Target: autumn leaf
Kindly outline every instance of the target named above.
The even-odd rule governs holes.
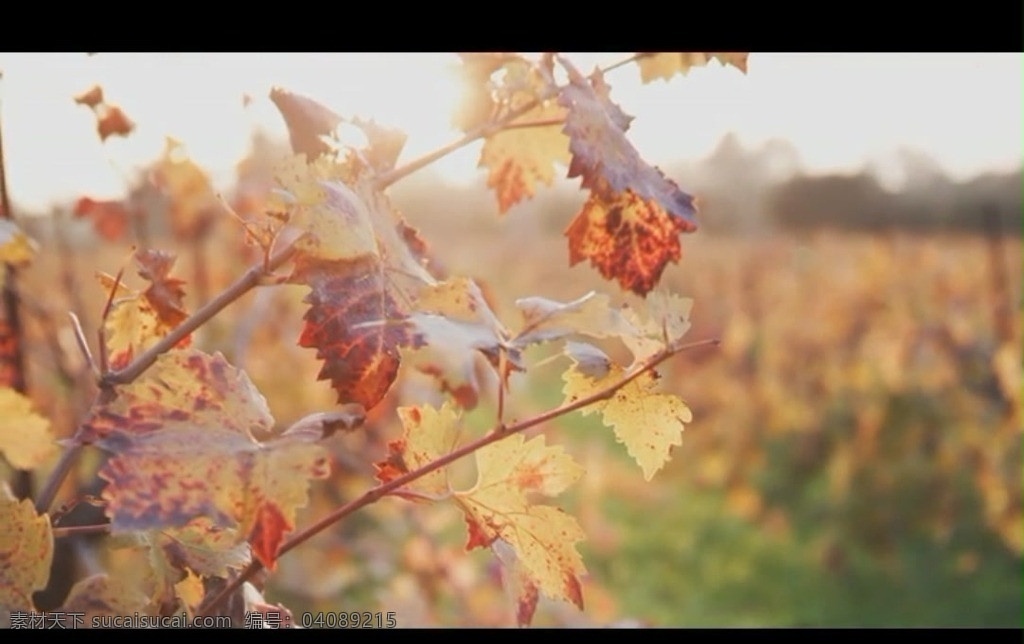
[[[167,136],[163,153],[150,172],[155,185],[160,189],[167,201],[167,207],[174,233],[180,239],[191,239],[203,235],[213,223],[217,214],[221,212],[222,206],[206,172],[186,156],[182,143]]]
[[[307,158],[312,159],[332,151],[332,147],[323,141],[322,137],[330,136],[342,121],[341,117],[319,103],[304,96],[290,92],[276,86],[270,93],[270,98],[281,113],[285,121],[293,151],[298,154],[305,154]]]
[[[135,126],[134,122],[124,113],[120,107],[105,104],[96,108],[97,124],[97,132],[101,141],[105,142],[108,137],[115,136],[127,137],[134,130]]]
[[[332,176],[333,164],[326,158],[308,164],[303,155],[295,155],[279,165],[275,171],[275,180],[295,201],[289,223],[306,234],[295,243],[296,248],[308,257],[328,261],[354,259],[369,255],[378,255],[377,244],[369,212],[360,198],[352,190]]]
[[[566,230],[570,252],[570,266],[588,259],[606,279],[616,279],[622,287],[644,297],[657,284],[666,265],[681,258],[679,235],[697,230],[693,199],[657,169],[644,162],[624,134],[626,119],[619,108],[608,99],[608,89],[599,70],[588,80],[570,67],[570,83],[562,89],[559,100],[569,111],[564,130],[569,135],[572,158],[569,168],[569,177],[581,177],[583,186],[591,191],[586,203]]]
[[[76,201],[73,210],[74,216],[78,218],[87,218],[92,221],[94,230],[103,238],[110,241],[118,241],[124,238],[132,214],[120,200],[94,200],[88,197],[82,197]]]
[[[555,506],[533,504],[530,497],[558,495],[582,475],[582,470],[560,446],[545,446],[544,436],[538,436],[528,440],[520,435],[514,435],[476,451],[478,479],[474,488],[456,494],[456,499],[465,516],[469,532],[467,548],[494,547],[499,540],[510,547],[522,567],[522,573],[529,583],[522,584],[525,594],[519,601],[529,603],[530,585],[550,598],[570,601],[582,609],[583,603],[580,577],[587,572],[574,544],[584,539],[583,531],[574,518]]]
[[[105,616],[109,617],[139,614],[147,614],[149,599],[141,590],[133,587],[130,583],[101,573],[83,579],[75,584],[58,612],[65,621],[66,628],[72,628],[73,614],[78,614],[80,621],[77,627],[89,627],[95,618]]]
[[[330,381],[341,403],[359,403],[368,411],[380,402],[397,377],[400,361],[399,346],[408,342],[408,333],[402,321],[406,318],[396,302],[379,262],[369,258],[332,262],[307,261],[297,266],[290,280],[310,286],[311,291],[304,301],[311,306],[304,317],[305,323],[299,342],[299,346],[317,349],[317,358],[325,362],[317,378]]]
[[[166,528],[160,531],[157,538],[157,545],[171,566],[180,570],[188,569],[207,577],[227,577],[230,570],[239,570],[251,562],[251,554],[248,544],[240,541],[235,529],[218,528],[211,520],[205,517],[198,517],[181,528]]]
[[[73,100],[77,104],[86,106],[90,108],[95,108],[104,102],[104,97],[102,87],[98,85],[94,85],[93,87],[75,96]]]
[[[50,575],[53,553],[53,537],[48,516],[37,514],[30,500],[17,501],[6,484],[0,484],[0,574],[0,611],[34,611],[32,594],[46,586]]]
[[[744,73],[747,71],[747,61],[749,54],[745,52],[712,53],[696,52],[663,52],[659,53],[638,54],[637,63],[640,69],[642,82],[646,84],[658,79],[668,80],[677,73],[686,75],[691,68],[705,66],[712,60],[718,60],[723,66],[732,65]]]
[[[585,538],[577,521],[559,508],[536,503],[538,497],[555,497],[580,478],[583,471],[560,446],[546,446],[543,435],[528,439],[520,434],[512,434],[476,451],[477,481],[470,489],[453,491],[447,466],[409,483],[395,493],[414,501],[431,502],[453,497],[464,514],[468,529],[467,550],[479,547],[491,548],[505,567],[506,579],[516,599],[518,620],[522,623],[530,622],[539,593],[583,606],[580,578],[586,571],[575,544]],[[390,442],[387,457],[376,464],[378,481],[390,482],[456,450],[461,416],[450,404],[438,410],[428,407],[407,407],[398,409],[404,430],[401,438]]]
[[[389,442],[387,458],[375,464],[378,480],[384,484],[428,464],[454,450],[458,437],[459,414],[446,403],[441,409],[412,407],[398,408],[398,415],[403,427],[402,437]],[[414,495],[398,494],[417,501],[417,495],[424,495],[436,499],[450,492],[446,467],[426,475],[408,484],[404,489],[413,491]]]
[[[681,445],[681,435],[685,424],[692,420],[691,410],[675,395],[655,393],[658,377],[654,371],[646,371],[619,390],[609,399],[597,402],[580,410],[584,416],[600,412],[605,425],[613,428],[618,441],[626,446],[628,454],[641,466],[645,480],[649,481],[669,460],[673,446]],[[576,364],[565,372],[563,392],[566,404],[591,396],[611,386],[625,377],[625,371],[617,365],[611,364],[605,375],[599,378],[588,377]]]
[[[409,365],[437,379],[443,391],[450,392],[458,404],[466,409],[476,408],[480,386],[476,375],[477,354],[483,355],[496,370],[501,366],[500,354],[505,351],[508,369],[522,369],[520,353],[506,345],[508,332],[497,318],[476,282],[465,278],[454,278],[423,289],[416,306],[419,312],[409,315],[410,341],[401,353]]]
[[[452,120],[453,125],[463,131],[467,132],[487,122],[496,112],[498,105],[495,99],[491,81],[492,75],[507,63],[523,60],[520,56],[510,53],[485,52],[481,53],[458,53],[462,65],[457,69],[463,88],[463,94]]]
[[[487,186],[495,190],[498,200],[499,212],[503,214],[516,204],[535,195],[538,183],[551,185],[555,176],[555,163],[569,165],[569,141],[561,128],[567,112],[554,98],[544,98],[548,88],[548,81],[525,60],[517,59],[506,62],[505,69],[510,78],[506,83],[514,87],[505,102],[505,112],[524,109],[533,102],[537,105],[510,123],[502,130],[488,136],[481,150],[479,166],[489,168]]]
[[[211,356],[192,349],[166,353],[134,383],[116,388],[116,398],[95,408],[74,439],[79,443],[94,443],[113,454],[99,474],[108,483],[102,494],[114,533],[186,526],[197,517],[207,517],[217,528],[235,528],[240,539],[247,539],[257,557],[268,569],[274,569],[277,552],[286,534],[293,530],[296,510],[306,504],[309,481],[329,476],[328,454],[305,435],[285,435],[260,443],[254,435],[269,433],[274,424],[265,401],[245,374],[230,365],[219,354]]]
[[[32,470],[46,462],[56,451],[56,445],[50,429],[49,421],[33,411],[31,402],[27,397],[8,387],[0,386],[0,452],[14,468],[24,470]]]
[[[5,264],[16,266],[23,266],[29,263],[35,255],[37,245],[14,222],[4,219],[0,219],[0,265]],[[2,285],[2,278],[0,278],[0,285]]]
[[[634,356],[634,364],[641,362],[659,352],[676,344],[689,330],[691,326],[689,318],[694,300],[661,291],[655,291],[649,295],[638,309],[626,308],[622,314],[629,323],[629,328],[634,330],[630,333],[624,333],[620,337]]]
[[[436,379],[442,391],[450,393],[458,404],[465,409],[473,409],[477,406],[480,387],[476,371],[477,353],[486,357],[493,367],[498,368],[502,343],[492,328],[477,322],[464,322],[439,315],[416,313],[408,317],[409,341],[401,352],[407,364]],[[513,356],[513,367],[519,361],[517,356]]]
[[[357,117],[351,120],[351,124],[362,130],[367,139],[368,147],[362,154],[367,164],[377,173],[382,173],[393,169],[404,146],[407,139],[406,134],[396,129],[383,126],[372,120],[366,120]]]
[[[622,315],[620,311],[612,307],[608,296],[591,292],[573,301],[564,303],[540,297],[521,298],[515,302],[522,314],[523,324],[512,343],[519,348],[532,344],[557,340],[573,334],[580,334],[598,338],[626,335],[633,333],[634,329]]]
[[[172,253],[150,249],[136,253],[134,257],[139,275],[149,282],[149,286],[141,292],[132,291],[120,285],[116,293],[112,308],[105,322],[106,338],[111,366],[116,369],[125,366],[140,352],[145,351],[179,325],[187,316],[184,306],[184,281],[169,275],[176,258]],[[113,290],[116,281],[108,275],[99,274],[99,279],[105,288]],[[178,348],[190,345],[190,336],[186,336],[178,344]]]

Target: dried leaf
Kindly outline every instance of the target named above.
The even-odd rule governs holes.
[[[487,122],[496,111],[498,106],[493,96],[491,78],[494,73],[508,63],[521,60],[520,56],[509,53],[485,52],[481,53],[459,53],[462,65],[458,70],[463,84],[463,96],[452,120],[453,125],[462,131],[467,132]]]
[[[116,399],[96,407],[76,437],[78,443],[94,442],[114,455],[99,473],[109,483],[102,493],[114,532],[186,526],[197,517],[207,517],[217,528],[236,528],[240,539],[248,539],[254,553],[268,569],[274,569],[277,551],[285,535],[293,529],[296,510],[306,504],[309,481],[329,475],[327,452],[302,436],[283,436],[263,443],[256,440],[253,433],[268,432],[273,423],[265,401],[245,374],[231,366],[219,355],[211,356],[191,349],[165,353],[139,380],[116,389]]]
[[[331,147],[320,138],[330,136],[344,119],[312,99],[275,87],[270,91],[270,99],[277,107],[286,122],[293,151],[298,154],[305,154],[307,158],[312,159],[332,151]]]
[[[17,501],[5,483],[0,485],[0,571],[0,611],[33,611],[32,593],[46,586],[49,579],[53,553],[53,538],[48,515],[38,515],[30,500]]]
[[[553,99],[542,100],[548,87],[547,81],[525,59],[506,62],[505,68],[516,88],[505,101],[507,111],[524,109],[528,104],[540,101],[535,107],[513,121],[504,129],[487,137],[481,151],[479,166],[489,168],[487,186],[495,190],[498,200],[499,212],[503,214],[516,204],[535,195],[538,182],[551,185],[555,176],[555,163],[569,165],[569,142],[561,127],[567,113],[566,109]]]
[[[556,507],[530,503],[530,497],[535,495],[556,496],[582,475],[582,470],[561,447],[545,445],[542,435],[526,441],[521,435],[515,435],[478,450],[476,454],[479,481],[470,491],[457,493],[456,498],[464,512],[469,532],[467,548],[490,547],[499,539],[514,551],[527,579],[548,597],[572,602],[582,609],[583,602],[580,578],[586,571],[574,544],[584,539],[584,534],[575,519]]]
[[[102,200],[98,201],[87,197],[82,197],[76,201],[73,211],[74,216],[80,218],[84,217],[92,220],[94,231],[104,239],[111,241],[119,241],[125,237],[132,215],[122,202],[117,200]]]
[[[681,253],[678,235],[697,230],[693,199],[655,168],[646,164],[625,137],[621,110],[607,99],[607,88],[600,73],[596,71],[589,81],[570,69],[570,84],[561,90],[560,101],[569,111],[564,131],[569,135],[572,154],[569,177],[582,176],[582,185],[591,191],[588,200],[566,231],[570,250],[570,266],[588,259],[606,279],[617,279],[622,287],[644,296],[656,285],[666,265],[679,260]]]
[[[368,411],[382,400],[396,378],[400,362],[399,347],[408,342],[408,332],[403,322],[405,318],[392,295],[380,264],[370,257],[357,260],[330,262],[305,262],[296,268],[291,281],[308,285],[312,290],[305,300],[310,306],[304,318],[305,324],[299,340],[299,346],[317,349],[317,357],[325,362],[318,376],[321,380],[329,379],[341,403],[359,403]]]
[[[14,222],[4,219],[0,219],[0,270],[3,263],[15,266],[23,266],[29,263],[35,255],[37,245]],[[0,278],[0,285],[2,285],[2,278]]]
[[[31,470],[37,468],[57,453],[49,421],[32,410],[32,403],[27,397],[8,387],[0,386],[0,452],[14,468],[25,470]]]
[[[124,113],[120,107],[104,104],[96,109],[97,121],[97,132],[101,140],[105,142],[106,139],[112,136],[117,136],[126,137],[134,130],[135,126],[134,122]]]
[[[387,458],[375,464],[378,481],[388,482],[428,464],[454,450],[458,436],[459,414],[447,403],[439,410],[428,407],[404,407],[397,410],[403,426],[402,438],[389,441]],[[411,482],[405,488],[419,494],[438,498],[451,492],[446,468],[442,468]]]

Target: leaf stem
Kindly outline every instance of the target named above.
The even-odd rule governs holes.
[[[338,508],[318,521],[300,531],[283,543],[278,552],[278,556],[285,554],[349,515],[377,501],[388,494],[461,458],[502,439],[590,405],[611,398],[614,394],[634,380],[680,352],[691,349],[719,344],[719,339],[709,339],[700,341],[668,347],[650,357],[632,372],[613,384],[594,394],[549,410],[531,418],[507,426],[499,424],[485,435],[417,469],[371,488],[355,499]],[[264,567],[258,560],[253,560],[243,571],[197,611],[197,615],[206,615],[223,603],[244,583]]]
[[[101,534],[110,532],[111,527],[109,523],[104,524],[89,525],[79,526],[55,527],[51,529],[54,539],[85,534]]]

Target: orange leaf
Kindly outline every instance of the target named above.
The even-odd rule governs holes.
[[[131,119],[118,107],[104,104],[97,111],[97,132],[102,142],[111,136],[115,136],[127,137],[133,130],[135,125]]]
[[[74,96],[74,102],[78,104],[87,106],[94,109],[104,101],[102,88],[98,85],[94,85],[94,86],[78,95]]]
[[[309,260],[298,263],[290,281],[307,285],[312,289],[305,301],[311,306],[304,317],[305,323],[299,342],[299,346],[317,349],[317,357],[325,361],[318,379],[329,379],[341,403],[357,402],[369,411],[381,401],[396,378],[400,362],[398,347],[408,341],[407,331],[401,321],[405,319],[389,290],[381,265],[371,255],[360,259],[329,262]]]
[[[589,80],[570,68],[570,84],[561,91],[560,102],[570,110],[564,130],[569,136],[572,155],[568,176],[582,178],[582,186],[591,190],[590,197],[566,231],[570,250],[570,266],[588,258],[606,279],[617,279],[622,287],[644,296],[656,285],[666,265],[681,258],[678,234],[693,232],[697,229],[693,199],[658,170],[644,162],[624,134],[630,118],[608,99],[608,88],[598,70]]]
[[[92,220],[94,229],[101,237],[110,241],[118,241],[124,238],[131,215],[128,210],[121,201],[113,200],[107,200],[97,201],[87,197],[82,197],[76,201],[73,212],[76,217],[86,217]]]

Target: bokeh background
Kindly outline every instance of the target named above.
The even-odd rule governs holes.
[[[699,199],[701,230],[684,238],[684,258],[665,272],[665,287],[694,299],[691,339],[721,338],[721,347],[690,352],[664,367],[664,386],[685,398],[695,415],[669,465],[649,483],[600,421],[574,414],[543,428],[584,466],[587,475],[559,501],[584,524],[587,609],[542,602],[535,623],[544,625],[771,626],[831,625],[1020,626],[1022,622],[1022,517],[1021,58],[1018,54],[750,54],[748,75],[716,64],[644,86],[634,65],[609,74],[613,99],[636,118],[630,136],[642,154]],[[168,135],[176,137],[236,208],[251,207],[275,160],[288,151],[283,124],[266,97],[272,84],[307,94],[342,114],[370,117],[410,133],[404,161],[457,137],[448,120],[459,99],[454,55],[1,55],[1,93],[7,175],[15,215],[45,251],[23,274],[33,396],[62,436],[69,435],[94,394],[65,317],[73,309],[92,338],[106,297],[93,274],[118,271],[135,243],[176,250],[192,309],[232,281],[249,263],[237,223],[223,212],[185,234],[173,228],[158,198],[119,236],[71,214],[76,199],[139,199]],[[284,557],[266,595],[296,610],[394,610],[400,625],[505,625],[512,612],[489,552],[464,553],[465,528],[455,509],[384,500]],[[594,288],[630,300],[584,265],[569,269],[563,230],[583,201],[574,181],[563,180],[501,217],[476,165],[479,143],[395,185],[391,196],[449,273],[472,276],[485,285],[499,315],[515,320],[514,299],[531,295],[570,300]],[[252,292],[200,331],[197,344],[221,352],[253,377],[282,427],[335,401],[312,351],[299,348],[303,288],[283,287]],[[366,489],[387,441],[400,433],[393,406],[430,400],[421,380],[405,377],[363,433],[338,439],[335,478],[318,488],[300,526]],[[59,605],[62,589],[88,573],[137,566],[139,553],[100,539],[62,539],[58,573],[44,599]],[[97,82],[138,124],[131,137],[98,142],[91,113],[71,98]],[[516,381],[510,409],[523,418],[561,402],[560,369],[551,363]],[[95,453],[82,460],[63,495],[97,490]],[[493,417],[493,401],[484,401],[468,422],[482,431]],[[581,54],[581,66],[615,61],[616,54]]]

